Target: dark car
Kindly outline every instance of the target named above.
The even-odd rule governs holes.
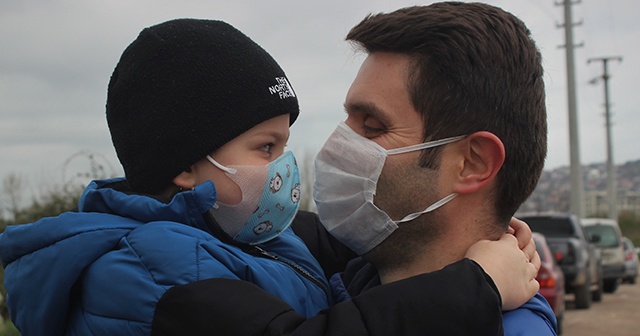
[[[563,214],[553,213],[551,214],[521,214],[517,216],[528,224],[533,232],[542,233],[546,238],[548,244],[565,276],[565,292],[575,294],[575,308],[584,309],[590,308],[592,301],[602,301],[603,285],[601,254],[593,244],[587,240],[587,236],[578,217],[570,214]]]
[[[631,240],[627,237],[623,237],[624,254],[625,266],[626,270],[623,278],[623,282],[626,283],[635,284],[638,274],[639,261],[638,254],[638,248],[636,248]]]
[[[533,237],[537,250],[541,260],[541,265],[536,279],[540,285],[540,294],[548,301],[556,316],[558,328],[558,333],[561,333],[563,320],[565,309],[565,299],[564,274],[554,257],[544,235],[534,232]]]

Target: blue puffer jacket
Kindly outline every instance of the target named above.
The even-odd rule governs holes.
[[[35,223],[9,227],[0,237],[0,257],[5,267],[5,286],[8,293],[7,300],[12,319],[23,335],[141,335],[150,334],[156,304],[169,288],[209,278],[226,278],[247,280],[283,299],[297,311],[308,317],[329,306],[328,285],[321,268],[300,239],[289,229],[275,239],[260,246],[270,254],[278,256],[280,260],[264,257],[222,242],[210,233],[205,217],[216,198],[214,185],[207,181],[193,190],[179,193],[167,204],[147,196],[127,194],[105,186],[120,180],[93,181],[82,196],[77,212],[69,212],[54,218],[46,218]]]

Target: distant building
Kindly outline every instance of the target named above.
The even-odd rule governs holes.
[[[567,166],[544,171],[535,190],[529,198],[520,208],[517,212],[568,212],[570,196],[570,171]],[[586,216],[608,215],[608,205],[606,179],[606,166],[602,163],[583,166],[584,176],[584,210]],[[640,160],[617,165],[617,208],[619,213],[630,212],[640,217]]]
[[[607,192],[605,191],[585,191],[584,209],[587,216],[594,215],[600,215],[607,214],[609,209],[608,203]],[[634,213],[636,216],[640,216],[640,192],[636,191],[622,190],[617,190],[617,208],[618,212],[625,212]]]

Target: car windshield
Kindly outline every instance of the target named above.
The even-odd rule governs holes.
[[[528,218],[522,218],[530,227],[533,232],[537,232],[541,233],[547,237],[560,237],[575,236],[573,227],[568,219],[564,218],[542,217],[532,217]]]
[[[618,247],[620,243],[618,237],[616,230],[611,226],[605,225],[593,225],[591,226],[586,226],[585,230],[590,240],[595,235],[600,236],[600,240],[595,243],[596,246],[604,248],[613,247]]]

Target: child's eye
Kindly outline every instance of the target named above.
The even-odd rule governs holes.
[[[273,146],[273,144],[266,144],[262,146],[261,145],[260,150],[261,150],[265,152],[270,153],[271,150]]]

